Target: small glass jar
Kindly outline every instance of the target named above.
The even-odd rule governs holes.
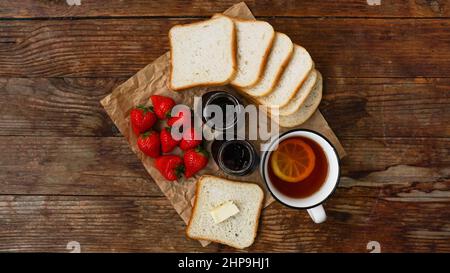
[[[253,172],[258,165],[259,161],[258,155],[253,145],[249,141],[245,140],[238,139],[228,140],[223,139],[221,140],[217,139],[212,142],[211,149],[212,155],[217,165],[226,173],[230,175],[240,176],[244,176],[249,174]]]
[[[227,131],[234,135],[235,130],[237,126],[238,118],[242,107],[236,107],[242,105],[238,99],[230,93],[223,91],[213,91],[206,93],[202,96],[202,120],[205,124],[213,129],[218,133],[226,133]],[[214,108],[209,106],[217,106],[221,109],[222,113],[222,124],[216,124],[212,125],[207,122],[213,119],[212,115],[214,112]],[[230,107],[231,106],[233,107],[233,111],[228,111]]]

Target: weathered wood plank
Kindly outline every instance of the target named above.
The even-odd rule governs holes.
[[[168,50],[167,32],[172,25],[196,21],[192,19],[181,19],[160,18],[156,19],[66,20],[1,21],[0,29],[0,77],[128,77]],[[428,19],[375,19],[271,18],[267,21],[273,24],[276,30],[287,33],[293,40],[309,50],[317,66],[323,73],[325,77],[415,77],[419,76],[438,77],[447,77],[450,73],[450,20]]]
[[[324,96],[320,109],[338,136],[379,137],[450,137],[450,78],[417,78],[413,79],[377,78],[324,78]],[[98,101],[108,94],[119,84],[125,80],[124,78],[52,78],[48,79],[38,78],[0,78],[0,135],[45,136],[118,136],[117,132]]]
[[[388,79],[378,78],[342,78],[338,79],[326,78],[324,82],[324,95],[320,108],[326,119],[338,136],[385,137],[450,137],[450,79],[428,78],[400,79],[392,78]]]
[[[319,225],[313,224],[306,212],[286,208],[279,204],[272,205],[263,211],[262,220],[256,242],[248,251],[296,252],[368,252],[366,246],[369,241],[378,241],[381,245],[381,252],[450,252],[450,245],[448,239],[450,235],[450,205],[448,201],[450,185],[448,177],[433,178],[438,180],[423,180],[426,189],[411,180],[399,181],[387,187],[340,187],[332,198],[325,204],[329,217],[326,223]],[[114,197],[7,196],[0,196],[0,251],[46,251],[69,252],[65,249],[68,242],[75,241],[81,243],[81,252],[104,251],[108,252],[153,251],[224,251],[235,251],[228,247],[213,244],[203,249],[198,242],[186,239],[184,234],[185,226],[166,199],[162,197],[142,197],[138,198]],[[433,197],[432,188],[448,197],[446,201]],[[419,198],[413,200],[400,197],[406,192]],[[399,196],[401,200],[391,201],[387,199]],[[420,200],[424,194],[432,198]]]
[[[119,84],[126,79],[98,78],[53,78],[49,79],[3,78],[0,82],[0,135],[56,136],[114,136],[119,134],[113,123],[101,106],[99,101],[111,92]]]
[[[129,196],[162,196],[161,192],[144,169],[123,138],[115,137],[104,138],[86,137],[0,137],[0,194],[67,195],[106,195]],[[376,171],[382,171],[390,167],[400,165],[408,165],[426,168],[445,168],[450,166],[450,138],[375,138],[369,139],[344,137],[340,139],[348,155],[342,160],[342,175],[356,179]]]
[[[375,171],[384,170],[390,167],[398,165],[407,165],[423,167],[448,167],[450,164],[450,138],[391,138],[375,137],[367,139],[361,138],[341,137],[340,140],[343,145],[347,155],[342,161],[342,175],[347,176],[347,175],[359,177],[362,174],[366,174]]]
[[[70,6],[66,0],[51,1],[51,0],[42,1],[24,0],[20,1],[10,0],[2,0],[0,4],[0,18],[71,17],[86,17],[105,16],[109,17],[124,16],[209,16],[217,12],[221,12],[241,0],[195,1],[178,0],[174,1],[158,1],[132,0],[118,1],[96,0],[80,0],[81,6]],[[272,1],[265,1],[247,0],[246,3],[256,16],[302,16],[365,17],[450,17],[449,4],[445,1],[382,0],[380,5],[370,5],[369,2],[376,2],[362,0],[340,1],[323,1],[319,2],[312,0],[294,1],[290,0]]]
[[[131,150],[124,139],[116,137],[108,138],[93,138],[89,137],[69,138],[25,137],[0,137],[0,194],[40,194],[63,195],[98,195],[161,196],[162,193]]]

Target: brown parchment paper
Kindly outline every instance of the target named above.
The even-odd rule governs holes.
[[[103,99],[101,103],[110,117],[127,141],[153,179],[170,201],[177,212],[186,224],[189,220],[195,196],[196,180],[203,174],[212,174],[231,179],[258,183],[265,191],[265,207],[272,203],[274,199],[265,187],[258,170],[245,177],[229,177],[221,171],[211,158],[206,168],[194,177],[187,179],[183,178],[176,182],[167,182],[154,167],[153,159],[144,155],[136,145],[136,138],[129,125],[129,114],[132,108],[141,104],[149,105],[149,95],[158,94],[171,97],[178,103],[182,103],[192,107],[194,96],[199,96],[204,93],[219,88],[193,88],[185,91],[177,92],[170,90],[168,83],[170,52],[167,52],[119,86],[109,95]],[[333,144],[341,157],[345,155],[344,149],[324,118],[318,109],[309,120],[300,127],[317,131],[329,139]],[[253,15],[245,3],[241,2],[226,10],[224,14],[235,17],[254,19]],[[227,90],[240,98],[244,104],[248,103],[243,97],[238,95],[231,87],[220,87],[220,90]],[[200,241],[202,245],[205,246],[210,242]],[[280,128],[281,132],[289,129]]]

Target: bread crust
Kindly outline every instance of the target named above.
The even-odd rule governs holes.
[[[307,121],[313,114],[317,108],[317,107],[312,111],[310,112],[303,121],[293,125],[288,126],[284,125],[283,126],[279,120],[278,119],[277,125],[278,123],[281,127],[288,128],[298,126]],[[250,102],[261,105],[256,99],[255,97],[249,96],[249,95],[245,93],[241,93],[241,95],[245,97]],[[317,70],[316,69],[317,76],[316,83],[312,89],[313,91],[316,86],[316,85],[322,77],[321,73]],[[270,111],[271,108],[266,106],[267,111],[263,111],[272,119],[273,114]],[[299,111],[300,109],[303,105],[306,100],[305,98],[305,100],[296,111]],[[318,106],[319,105],[321,100],[323,90],[321,93]],[[291,114],[286,116],[280,116],[283,117],[287,117],[295,113],[295,112]]]
[[[319,97],[317,100],[317,105],[314,106],[311,111],[307,113],[307,114],[303,120],[300,120],[294,124],[290,125],[282,124],[282,122],[279,122],[279,125],[286,128],[289,128],[301,125],[302,124],[305,122],[314,114],[318,107],[322,98],[323,91],[323,87],[322,85]],[[316,72],[318,73],[318,76],[316,84],[319,84],[319,82],[323,81],[320,72]],[[302,104],[297,111],[301,110],[300,109],[306,101],[302,103]],[[317,87],[315,86],[314,86],[313,89]],[[287,117],[289,116],[284,116]]]
[[[266,105],[267,107],[274,108],[280,108],[288,104],[289,102],[294,96],[298,91],[303,84],[309,74],[315,67],[315,65],[313,61],[312,60],[312,64],[305,76],[299,84],[294,88],[295,90],[286,100],[283,104],[275,106],[276,105]],[[260,101],[260,97],[255,97],[255,98],[258,102],[258,103],[262,104]],[[296,44],[293,46],[297,46],[302,48],[306,51],[304,48]]]
[[[298,110],[300,109],[300,108],[306,100],[307,98],[307,96],[305,96],[305,97],[301,103],[295,109],[290,112],[286,114],[278,114],[281,116],[288,116],[294,113]],[[316,76],[314,83],[308,93],[309,96],[309,94],[316,86],[316,84],[319,80],[319,76]],[[313,69],[308,75],[305,80],[305,83],[307,80],[309,76],[313,73],[317,73],[319,72],[315,69]],[[295,93],[296,94],[292,97],[295,97],[299,91],[300,89]],[[289,103],[284,106],[283,107],[287,106]]]
[[[269,55],[271,51],[275,38],[275,31],[273,31],[273,33],[269,43],[269,45],[264,53],[263,58],[263,60],[259,68],[257,77],[256,77],[254,81],[248,85],[243,86],[241,85],[232,84],[233,87],[240,88],[250,88],[254,86],[261,80],[263,72],[265,70]],[[242,19],[236,19],[239,20],[244,20]]]
[[[241,247],[237,245],[230,244],[226,242],[220,240],[201,237],[191,236],[189,234],[189,230],[196,211],[197,201],[198,201],[197,197],[199,193],[201,184],[205,178],[210,177],[222,179],[235,183],[246,184],[252,184],[257,186],[261,192],[263,197],[258,210],[255,227],[253,231],[253,243],[256,237],[259,224],[259,220],[264,202],[265,196],[263,191],[259,185],[255,183],[245,182],[239,181],[218,177],[211,175],[202,175],[197,181],[195,196],[196,196],[192,210],[191,216],[190,218],[185,232],[187,237],[191,239],[202,240],[209,241],[226,245],[239,249],[243,249],[250,246]]]
[[[201,87],[216,86],[225,85],[231,82],[237,72],[237,62],[236,53],[237,47],[236,28],[233,21],[232,35],[231,40],[231,48],[232,72],[225,81],[221,82],[213,82],[198,84],[194,83],[190,85],[187,85],[177,88],[172,85],[173,75],[173,48],[171,36],[171,33],[173,29],[181,27],[187,27],[196,25],[204,23],[212,20],[216,20],[216,18],[212,18],[207,20],[185,24],[179,24],[172,27],[169,31],[169,36],[170,58],[169,88],[174,91],[182,91],[190,88],[197,87]],[[229,17],[228,19],[232,21]]]
[[[258,70],[258,75],[255,80],[251,83],[247,85],[244,86],[235,84],[230,84],[237,89],[248,88],[250,88],[258,83],[265,69],[266,64],[274,42],[276,34],[276,32],[270,24],[268,25],[271,26],[271,27],[273,31],[272,36],[270,40],[269,45],[266,49],[263,56],[263,60]],[[234,21],[243,22],[263,22],[267,23],[268,22],[254,19],[248,19],[238,18],[219,13],[215,13],[212,18],[215,18],[221,16],[226,17]]]
[[[268,94],[273,90],[275,86],[278,82],[282,74],[287,66],[293,55],[294,51],[294,45],[292,42],[291,49],[289,55],[283,62],[280,67],[280,68],[277,73],[277,74],[272,82],[270,87],[263,93],[257,96],[252,94],[248,94],[254,97],[260,97],[264,96]],[[243,92],[248,93],[244,90],[247,88],[250,88],[254,86],[257,84],[253,85],[253,86],[244,88],[237,88],[239,89]],[[261,76],[260,80],[262,78]]]
[[[290,53],[288,58],[282,63],[281,67],[276,76],[269,89],[264,93],[259,96],[262,96],[269,94],[273,89],[278,82],[280,78],[288,64],[292,57],[294,52],[294,45],[292,44],[291,52]]]

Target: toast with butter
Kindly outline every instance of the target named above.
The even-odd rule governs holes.
[[[212,241],[228,245],[240,249],[248,247],[253,243],[256,236],[259,218],[263,203],[264,194],[261,188],[256,184],[233,181],[209,175],[203,175],[197,182],[196,198],[191,217],[187,228],[186,233],[189,238]]]

